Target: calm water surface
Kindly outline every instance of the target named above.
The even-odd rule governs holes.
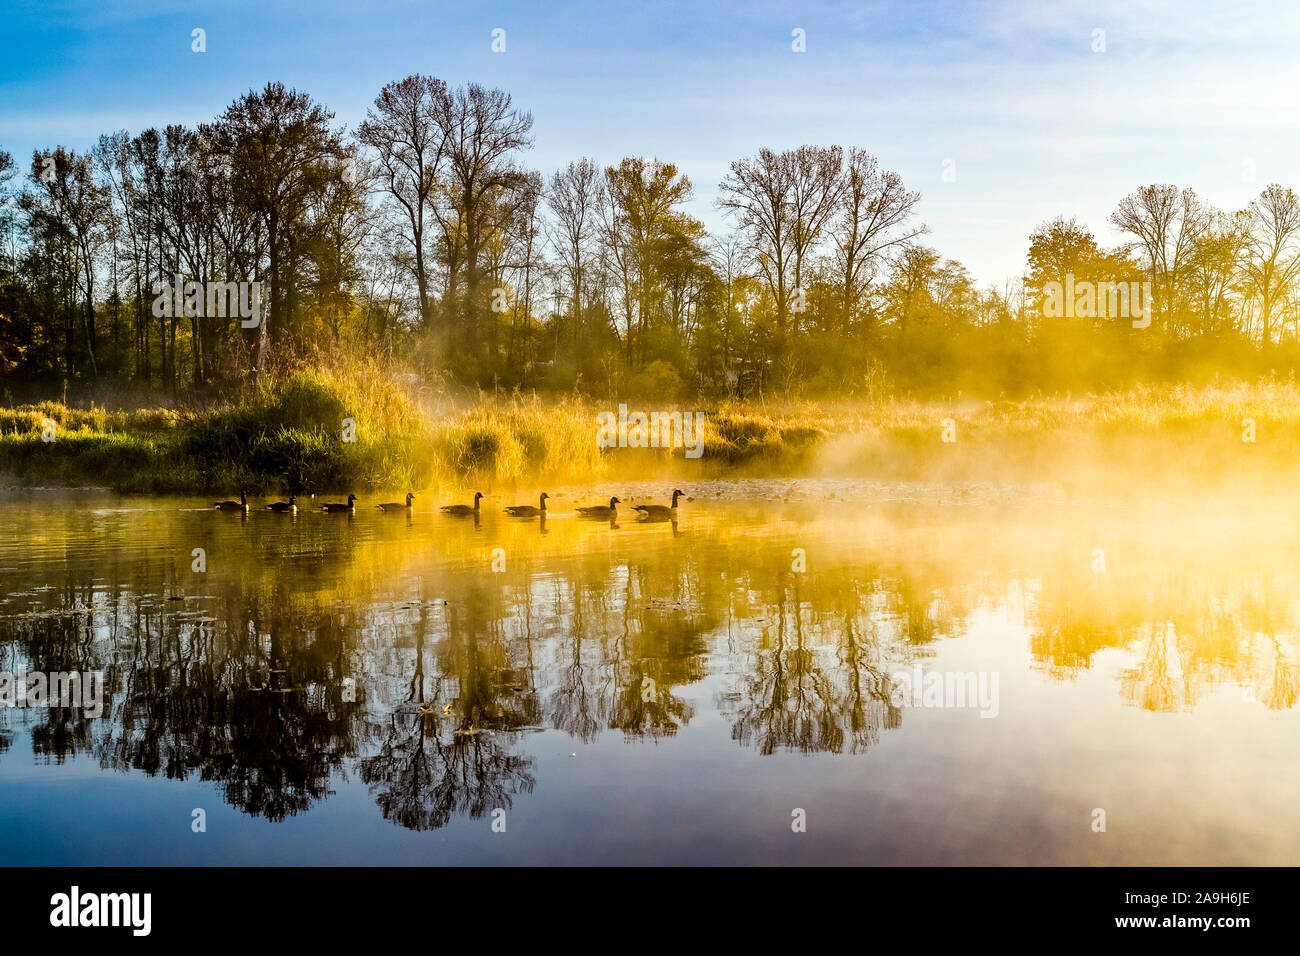
[[[848,863],[875,864],[1294,864],[1300,861],[1300,634],[1300,508],[1241,501],[1064,501],[1034,490],[820,482],[740,482],[690,486],[677,523],[579,521],[571,509],[619,493],[663,502],[667,488],[562,489],[544,526],[499,514],[532,494],[485,498],[482,520],[443,518],[426,497],[412,515],[386,516],[361,504],[356,515],[232,516],[199,509],[202,501],[29,494],[0,497],[0,671],[103,670],[107,700],[100,720],[68,709],[0,709],[0,864],[115,864]],[[899,675],[971,675],[996,688],[996,709],[915,695]],[[194,809],[206,811],[206,833],[191,832]],[[208,569],[191,570],[199,547]]]

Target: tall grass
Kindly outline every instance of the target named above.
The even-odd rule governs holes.
[[[104,485],[131,492],[332,492],[570,481],[666,473],[691,476],[839,470],[869,476],[927,478],[977,475],[990,478],[1042,470],[1063,474],[1107,463],[1132,470],[1160,457],[1202,474],[1241,462],[1247,422],[1259,434],[1251,460],[1279,470],[1300,460],[1300,389],[1292,382],[1230,383],[1208,387],[1143,387],[1110,395],[1048,396],[1029,401],[923,403],[889,400],[868,404],[784,405],[724,403],[707,412],[702,459],[686,462],[681,449],[597,448],[596,409],[577,397],[548,402],[535,398],[482,396],[469,407],[441,407],[415,394],[374,363],[356,360],[327,369],[303,369],[247,392],[241,400],[198,411],[79,409],[51,403],[0,410],[0,479],[25,485]],[[945,444],[939,435],[949,419],[958,441]],[[42,440],[49,421],[55,423],[55,442]]]
[[[329,369],[304,369],[247,392],[240,401],[188,412],[80,410],[52,403],[0,410],[0,475],[26,485],[106,485],[125,491],[218,491],[245,488],[252,492],[291,490],[309,492],[432,487],[542,478],[572,481],[604,472],[591,417],[579,402],[543,403],[536,399],[485,400],[472,408],[439,410],[423,407],[391,376],[372,363],[355,361]],[[52,420],[55,441],[42,438]]]

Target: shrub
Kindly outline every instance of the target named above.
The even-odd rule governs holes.
[[[628,378],[625,389],[629,397],[667,404],[674,404],[686,394],[687,388],[678,371],[670,363],[660,360],[649,362],[643,369]]]

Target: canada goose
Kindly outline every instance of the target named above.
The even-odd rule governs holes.
[[[348,499],[346,504],[334,503],[328,503],[321,506],[323,512],[331,513],[354,512],[356,498],[355,494],[349,494]]]
[[[218,510],[225,512],[247,512],[249,507],[247,503],[245,491],[241,490],[240,500],[238,502],[231,500],[222,501],[214,503],[214,507]]]
[[[485,496],[480,492],[476,492],[474,499],[474,503],[472,507],[462,504],[458,504],[443,506],[440,510],[444,513],[451,516],[465,517],[478,514],[480,507],[480,500]]]
[[[549,497],[547,493],[543,492],[540,496],[538,508],[530,505],[510,506],[504,509],[509,516],[530,518],[533,517],[544,516],[546,512],[546,502]]]
[[[596,506],[575,508],[576,512],[583,518],[602,519],[613,520],[616,516],[616,506],[621,500],[616,497],[611,497],[610,501],[608,506]]]
[[[278,513],[296,514],[297,510],[296,501],[296,495],[290,494],[288,502],[276,502],[266,505],[266,509]]]
[[[407,493],[405,503],[386,503],[375,506],[386,513],[397,513],[405,510],[408,512],[413,509],[412,501],[415,496],[413,493]]]
[[[639,520],[649,520],[662,521],[675,519],[678,507],[678,498],[685,494],[679,490],[673,490],[671,506],[655,505],[634,505],[634,510],[640,512]]]

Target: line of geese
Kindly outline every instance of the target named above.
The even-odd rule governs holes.
[[[634,505],[633,509],[641,521],[665,521],[675,519],[682,490],[673,490],[670,505]],[[592,519],[613,520],[617,515],[617,507],[622,501],[615,496],[610,498],[608,505],[579,507],[574,510],[579,517]],[[519,518],[546,517],[548,494],[544,491],[540,496],[538,506],[526,505],[507,506],[504,511],[507,515]],[[457,504],[442,506],[440,511],[448,516],[459,517],[477,516],[480,512],[481,492],[476,492],[473,505]],[[240,499],[214,502],[214,509],[224,512],[247,514],[250,508],[245,491],[241,491]],[[408,513],[413,511],[414,493],[406,493],[405,502],[392,502],[375,505],[377,509],[387,513]],[[346,503],[325,503],[319,506],[319,510],[326,513],[355,513],[357,496],[349,493]],[[278,513],[297,514],[296,494],[291,494],[288,500],[265,505],[263,509]]]

